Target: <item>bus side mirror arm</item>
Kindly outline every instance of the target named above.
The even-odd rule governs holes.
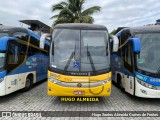
[[[113,35],[111,37],[113,40],[113,52],[117,52],[119,47],[119,40],[117,36]]]

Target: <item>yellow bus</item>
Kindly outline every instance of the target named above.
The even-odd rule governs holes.
[[[50,51],[50,55],[48,75],[48,96],[80,96],[87,97],[110,96],[111,92],[111,77],[110,54],[110,37],[107,28],[104,26],[91,24],[75,23],[70,23],[66,24],[60,24],[55,26],[53,31]],[[117,51],[118,45],[117,40],[114,35],[113,39],[114,43],[113,47],[113,51]]]

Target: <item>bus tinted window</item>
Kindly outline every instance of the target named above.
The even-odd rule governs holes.
[[[23,32],[17,32],[13,34],[13,37],[15,37],[21,40],[23,40],[27,42],[28,42],[28,34]]]
[[[30,39],[30,43],[35,46],[38,47],[39,47],[40,41],[35,38],[31,36]]]
[[[22,44],[20,44],[14,41],[10,41],[9,44],[8,48],[9,47],[7,55],[7,70],[10,71],[14,70],[15,68],[23,63],[25,59],[25,57],[27,54],[27,46]]]
[[[30,47],[29,46],[28,55],[30,56],[38,54],[40,54],[40,50],[36,48]]]
[[[47,51],[49,51],[49,45],[45,44],[44,49]]]
[[[18,54],[19,48],[18,50],[18,45],[14,43],[10,43],[9,46],[10,49],[8,51],[8,64],[18,64],[18,56],[19,52]]]

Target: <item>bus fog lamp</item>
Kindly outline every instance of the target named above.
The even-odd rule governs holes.
[[[142,93],[147,95],[147,92],[144,90],[140,89]]]
[[[107,92],[110,92],[112,90],[109,88],[108,87]]]
[[[51,88],[48,88],[49,91],[52,91]]]

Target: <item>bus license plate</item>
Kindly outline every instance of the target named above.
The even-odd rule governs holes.
[[[85,93],[85,91],[74,91],[74,94],[77,95],[84,95]]]

